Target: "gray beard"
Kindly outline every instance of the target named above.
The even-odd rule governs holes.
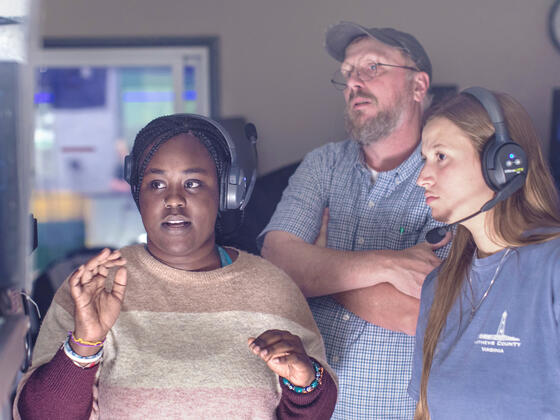
[[[358,142],[361,146],[366,146],[389,136],[395,129],[400,121],[401,113],[396,107],[390,110],[384,110],[380,111],[374,116],[362,122],[359,121],[359,115],[352,115],[348,109],[345,115],[345,124],[347,132],[352,139]]]
[[[346,106],[345,119],[345,125],[347,132],[351,138],[358,142],[362,146],[366,146],[380,140],[388,137],[400,124],[404,109],[408,101],[412,94],[410,93],[412,88],[408,89],[397,98],[395,105],[387,109],[380,109],[376,115],[364,121],[360,121],[361,111],[352,113],[351,109]],[[377,99],[372,95],[366,95],[362,94],[361,96],[372,99],[377,103]]]

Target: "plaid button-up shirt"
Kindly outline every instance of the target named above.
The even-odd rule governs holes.
[[[433,220],[424,198],[424,190],[415,184],[422,166],[419,145],[407,160],[393,170],[379,173],[374,183],[371,172],[365,164],[360,146],[355,141],[347,141],[328,144],[309,153],[290,180],[271,220],[257,240],[261,246],[265,233],[275,230],[289,232],[310,243],[315,241],[319,233],[324,209],[329,206],[327,247],[340,250],[402,250],[423,241],[428,230],[441,224]],[[308,300],[324,339],[329,363],[337,372],[340,382],[338,402],[332,419],[412,419],[415,403],[407,394],[415,338],[405,334],[388,330],[369,323],[355,315],[327,296]],[[440,251],[440,256],[448,250]]]

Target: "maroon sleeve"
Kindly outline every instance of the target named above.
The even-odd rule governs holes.
[[[87,369],[83,369],[75,365],[60,348],[51,361],[39,367],[29,378],[22,389],[18,403],[18,410],[22,419],[88,419],[92,408],[93,392],[93,386],[98,365]]]
[[[288,419],[309,420],[313,419],[322,420],[330,418],[334,410],[337,397],[337,390],[336,385],[327,370],[324,368],[321,384],[316,387],[313,391],[305,394],[299,394],[291,390],[283,384],[281,377],[279,379],[282,389],[282,395],[280,403],[276,411],[278,420]]]

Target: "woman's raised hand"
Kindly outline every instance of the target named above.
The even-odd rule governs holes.
[[[252,352],[262,358],[273,372],[286,379],[296,386],[305,387],[310,385],[315,378],[315,371],[311,360],[307,354],[299,337],[290,333],[289,331],[273,330],[267,330],[256,338],[252,337],[248,339],[248,345]]]
[[[86,264],[81,266],[70,276],[69,281],[70,292],[75,304],[75,325],[74,336],[84,340],[94,342],[104,340],[108,332],[118,318],[124,298],[127,280],[127,270],[122,266],[126,264],[126,260],[121,255],[119,251],[111,251],[106,248],[101,253],[89,260]],[[116,273],[111,291],[104,289],[109,268],[116,266],[121,266]],[[98,348],[93,347],[72,346],[77,353],[85,356],[96,352]]]

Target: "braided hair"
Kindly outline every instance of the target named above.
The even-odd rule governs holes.
[[[217,127],[205,119],[193,114],[174,114],[156,118],[140,130],[135,139],[131,155],[132,169],[130,181],[132,195],[139,208],[140,189],[145,171],[150,161],[161,145],[168,140],[180,134],[189,133],[195,136],[204,146],[208,151],[214,162],[216,167],[219,185],[221,183],[222,175],[229,169],[231,158],[227,141]]]
[[[130,177],[131,193],[138,208],[140,208],[139,202],[140,190],[145,171],[150,161],[162,144],[176,136],[185,133],[189,133],[196,137],[208,151],[216,167],[220,198],[222,193],[222,178],[231,166],[231,154],[227,141],[216,125],[211,121],[203,117],[193,114],[174,114],[160,117],[153,120],[140,130],[136,136],[130,158],[132,167]],[[222,230],[220,211],[216,223],[216,232],[218,237]]]

